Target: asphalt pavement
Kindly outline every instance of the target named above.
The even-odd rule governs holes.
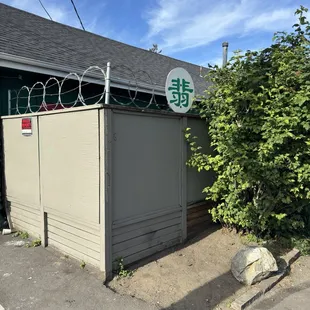
[[[310,256],[301,256],[297,261],[292,264],[290,274],[286,277],[273,288],[267,294],[263,296],[254,303],[248,310],[310,310]]]
[[[306,284],[308,285],[285,290],[277,289],[269,294],[266,294],[258,303],[253,305],[249,310],[306,310],[310,310],[310,286],[309,288],[310,283]]]
[[[23,246],[17,246],[21,239],[0,235],[0,310],[11,310],[15,309],[28,310],[64,310],[62,309],[89,310],[156,310],[157,308],[133,297],[118,295],[103,285],[102,275],[97,269],[87,265],[83,270],[80,266],[79,262],[73,259],[63,256],[57,251],[42,247],[30,248]]]

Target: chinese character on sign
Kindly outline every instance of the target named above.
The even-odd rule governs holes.
[[[183,107],[188,107],[189,103],[189,93],[193,93],[193,88],[190,88],[190,82],[189,82],[184,79],[177,78],[171,80],[172,84],[173,85],[167,89],[170,91],[172,91],[173,99],[170,100],[170,103],[175,105],[178,107],[182,106]]]
[[[191,109],[193,102],[195,94],[195,90],[193,81],[191,76],[185,69],[181,68],[173,68],[169,73],[166,79],[165,88],[165,92],[168,104],[172,111],[179,113],[187,113]]]

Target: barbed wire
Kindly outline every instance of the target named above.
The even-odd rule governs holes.
[[[141,109],[150,109],[171,110],[168,105],[165,96],[156,95],[160,98],[161,104],[158,103],[156,98],[155,89],[158,85],[154,82],[149,73],[143,70],[135,71],[129,67],[124,65],[116,65],[111,68],[112,76],[114,81],[118,80],[123,82],[125,79],[127,86],[127,92],[128,96],[122,95],[119,90],[111,89],[110,95],[114,103],[124,106],[128,106],[135,107]],[[141,91],[141,85],[147,86],[149,92]],[[148,96],[148,99],[144,98]],[[117,74],[117,77],[114,75]]]
[[[65,77],[61,79],[54,77],[47,78],[47,82],[39,81],[30,86],[23,86],[19,91],[11,90],[11,100],[10,104],[11,114],[22,114],[39,112],[52,110],[65,109],[93,104],[104,103],[106,91],[107,66],[103,68],[96,66],[91,66],[81,74],[75,73],[68,73]],[[166,98],[158,89],[158,85],[154,83],[152,77],[148,72],[141,70],[136,71],[129,67],[124,65],[116,65],[111,68],[111,75],[110,79],[116,84],[120,85],[120,87],[111,86],[109,94],[110,98],[110,104],[113,104],[141,109],[149,109],[171,111]],[[90,82],[88,78],[92,78],[95,82]],[[190,110],[193,114],[194,109]]]
[[[11,97],[11,112],[16,112],[13,114],[21,114],[32,113],[51,110],[71,108],[78,106],[85,106],[91,104],[95,104],[102,103],[102,99],[104,98],[106,91],[105,87],[106,71],[106,67],[102,68],[98,66],[91,66],[80,75],[76,73],[70,73],[60,80],[55,77],[51,77],[44,83],[40,81],[34,83],[31,87],[23,86],[19,91],[13,90],[15,97]],[[88,77],[96,72],[101,77],[103,90],[100,90],[97,94],[93,94],[89,96],[85,96],[82,89],[93,83],[83,81]],[[77,85],[68,89],[66,85],[68,83],[76,83]],[[63,98],[67,95],[71,95],[66,99],[71,98],[70,101]],[[95,102],[89,103],[89,100],[93,99],[96,98]],[[51,88],[54,87],[54,91],[50,91]],[[12,106],[15,100],[15,108]],[[98,87],[99,87],[99,84],[94,84]],[[74,95],[74,100],[71,99]]]

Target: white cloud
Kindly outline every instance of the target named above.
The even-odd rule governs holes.
[[[213,65],[215,65],[222,66],[223,62],[223,57],[219,56],[217,57],[216,57],[210,60],[206,61],[202,63],[201,62],[201,66],[205,66],[204,67],[208,65],[208,64]]]
[[[223,62],[223,54],[221,53],[216,53],[214,57],[208,60],[204,61],[198,64],[205,67],[209,65],[208,64],[212,65],[216,65],[220,67],[222,66]],[[228,51],[227,59],[228,61],[230,60],[233,55],[234,57],[234,52],[232,51]]]
[[[80,0],[75,2],[79,13],[86,30],[90,32],[100,33],[101,35],[105,35],[109,34],[111,36],[112,31],[111,27],[112,21],[106,17],[104,20],[100,19],[101,13],[104,9],[107,3],[108,2],[102,0],[90,5],[89,0]],[[44,6],[54,21],[68,25],[77,28],[82,28],[70,1],[58,0],[41,0]],[[22,10],[27,11],[36,15],[49,19],[47,14],[42,7],[38,0],[3,0],[4,3]]]
[[[247,21],[246,20],[245,29],[246,31],[253,30],[259,30],[274,31],[277,29],[281,30],[281,28],[287,28],[287,25],[291,25],[295,22],[296,18],[294,15],[295,8],[287,8],[285,9],[281,9],[273,11],[274,12],[263,13],[259,15],[255,16],[251,19]]]
[[[94,17],[91,22],[85,25],[85,28],[88,30],[86,31],[93,32],[95,31],[98,24],[98,18],[96,17]]]
[[[53,20],[59,22],[63,22],[67,21],[67,19],[70,14],[63,8],[59,8],[58,6],[54,5],[47,5],[46,8],[48,12],[51,16]],[[43,17],[46,17],[46,15],[44,16],[43,14]]]
[[[25,10],[34,14],[41,16],[45,18],[49,18],[48,17],[46,13],[40,4],[39,1],[33,0],[14,0],[9,2],[10,5],[20,9]],[[45,3],[44,0],[42,2],[54,21],[63,22],[67,21],[69,16],[68,15],[70,14],[64,5],[51,1],[45,1]]]
[[[171,53],[210,44],[210,43],[220,39],[225,40],[234,35],[242,36],[250,31],[269,31],[286,30],[291,26],[294,21],[294,8],[280,8],[281,1],[255,0],[219,0],[215,1],[207,0],[203,1],[191,0],[157,0],[157,5],[146,14],[149,30],[146,40],[158,43],[164,49],[166,53]]]
[[[172,0],[168,1],[162,0],[158,0],[158,7],[148,12],[149,19],[148,22],[150,27],[150,31],[149,36],[155,35],[163,31],[178,27],[182,28],[182,25],[190,15],[190,11],[193,11],[193,7],[195,6],[195,1],[191,0]],[[184,10],[187,6],[187,11],[184,16]]]
[[[41,0],[44,6],[54,21],[78,28],[81,28],[80,24],[76,16],[70,1],[56,0]],[[42,7],[38,0],[8,0],[4,2],[11,6],[21,9],[42,17],[49,19],[47,14]],[[97,20],[96,16],[92,15],[90,19],[84,17],[86,16],[83,14],[83,21],[85,26],[90,26],[86,29],[93,32],[97,25]],[[86,7],[86,2],[77,2],[78,8],[83,13],[82,8]],[[102,8],[102,2],[98,7]]]
[[[113,16],[105,16],[105,18],[101,18],[103,12],[107,2],[102,0],[90,5],[89,0],[80,0],[75,2],[85,28],[87,31],[95,33],[121,41],[125,41],[124,38],[128,38],[130,34],[127,30],[117,31],[112,27],[114,21]],[[68,25],[77,28],[82,28],[70,1],[58,0],[41,0],[46,9],[54,21]],[[6,4],[48,19],[49,18],[38,0],[2,0]]]

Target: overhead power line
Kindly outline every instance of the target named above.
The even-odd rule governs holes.
[[[48,16],[49,16],[50,20],[54,21],[53,20],[52,18],[43,4],[41,0],[39,0],[40,3],[42,7]]]
[[[71,0],[71,2],[74,8],[76,14],[80,22],[82,28],[85,32],[85,29],[81,19],[79,15],[73,0]]]

